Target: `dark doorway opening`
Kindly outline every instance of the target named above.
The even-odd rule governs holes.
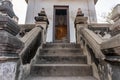
[[[66,9],[56,9],[56,15],[67,15],[67,13]]]

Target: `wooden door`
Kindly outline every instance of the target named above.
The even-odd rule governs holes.
[[[53,42],[61,42],[59,43],[66,42],[70,42],[70,35],[69,31],[70,33],[69,28],[69,7],[67,6],[54,6],[54,17],[53,26],[54,24],[53,29]]]

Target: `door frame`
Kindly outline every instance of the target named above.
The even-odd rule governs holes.
[[[69,6],[65,5],[66,6],[62,5],[64,6],[60,5],[54,5],[53,16],[53,42],[56,42],[55,37],[56,32],[55,29],[55,23],[56,11],[58,9],[62,9],[67,11],[67,38],[68,42],[67,40],[68,44],[70,41],[70,32],[69,19]]]

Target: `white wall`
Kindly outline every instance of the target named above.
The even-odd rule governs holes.
[[[93,22],[92,23],[96,22],[97,18],[96,20],[96,15],[94,3],[94,0],[29,0],[28,4],[28,8],[26,18],[26,24],[32,24],[36,21],[34,21],[34,17],[38,15],[37,14],[41,11],[41,8],[45,8],[46,13],[48,17],[50,23],[49,26],[48,30],[47,41],[52,41],[53,36],[52,38],[53,33],[52,35],[53,31],[52,33],[53,29],[53,15],[54,5],[65,5],[69,6],[69,17],[70,33],[70,41],[73,42],[75,41],[75,35],[74,22],[77,12],[78,8],[81,8],[83,12],[85,15],[85,16],[89,16],[89,22]]]

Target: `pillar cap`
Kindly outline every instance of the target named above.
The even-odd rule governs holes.
[[[83,14],[81,8],[78,8],[78,10],[75,20],[74,24],[75,22],[75,26],[77,24],[87,24],[88,17],[84,17],[84,12]]]

